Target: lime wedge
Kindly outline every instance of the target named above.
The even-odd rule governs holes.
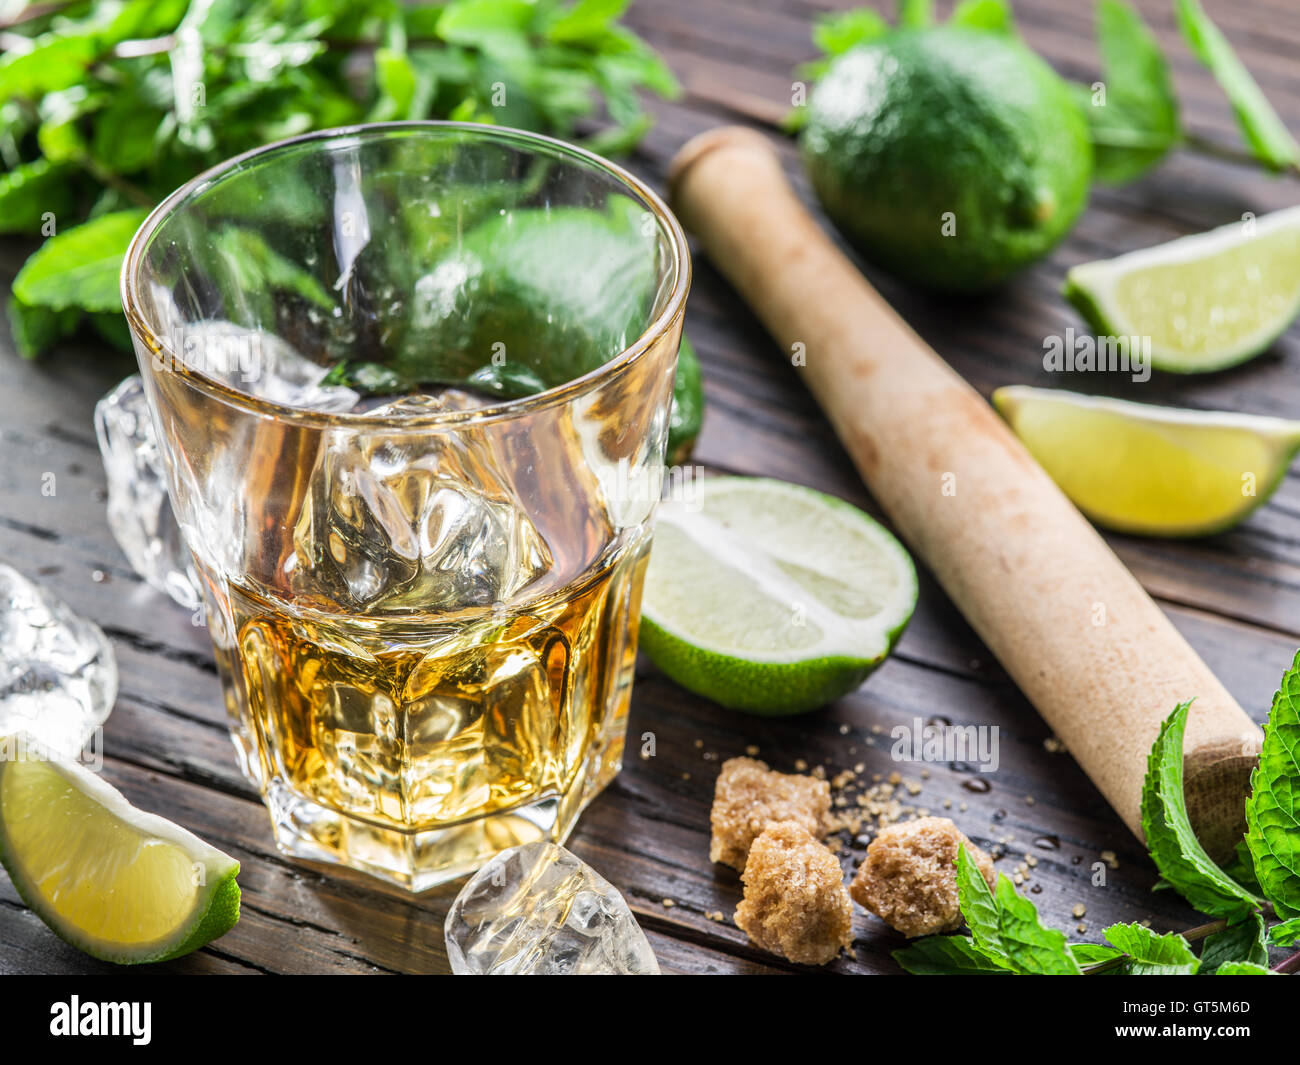
[[[1209,372],[1238,364],[1266,350],[1300,313],[1300,206],[1106,260],[1077,265],[1068,272],[1063,292],[1101,336],[1150,338],[1152,364],[1158,369],[1178,373]]]
[[[857,687],[887,656],[913,612],[917,596],[916,573],[909,555],[892,535],[860,510],[831,496],[789,483],[757,478],[716,478],[699,482],[695,498],[661,505],[643,594],[641,646],[661,670],[684,687],[728,707],[763,714],[793,714],[816,708]]]
[[[1187,537],[1219,532],[1240,522],[1270,496],[1280,482],[1300,446],[1300,422],[1246,414],[1177,409],[1022,386],[998,388],[992,402],[1033,455],[1079,509],[1098,524],[1114,530],[1152,536]]]
[[[121,793],[78,764],[47,759],[27,737],[0,739],[0,859],[25,903],[60,937],[94,957],[121,964],[160,961],[187,954],[228,931],[239,917],[238,863],[172,822],[132,807]],[[24,757],[9,757],[14,750],[25,751]]]

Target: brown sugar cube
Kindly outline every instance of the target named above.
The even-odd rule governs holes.
[[[807,776],[789,775],[770,770],[763,761],[738,756],[723,763],[716,783],[711,815],[710,859],[743,871],[752,841],[769,825],[778,821],[796,821],[817,839],[823,837],[830,808],[830,790],[828,782]]]
[[[990,857],[976,846],[948,818],[926,817],[884,828],[868,847],[866,857],[849,887],[853,899],[907,937],[914,937],[955,930],[961,925],[955,862],[963,842],[992,891],[997,878]]]
[[[744,896],[735,913],[735,922],[758,947],[801,964],[826,964],[851,944],[852,907],[838,859],[799,822],[783,821],[768,826],[752,844],[742,877]]]

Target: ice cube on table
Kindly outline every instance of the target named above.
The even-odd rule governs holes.
[[[620,892],[569,851],[545,840],[504,850],[481,868],[457,895],[445,923],[446,945],[453,973],[475,975],[657,975],[661,971],[649,944]]]
[[[295,527],[295,563],[290,575],[295,593],[322,595],[351,610],[443,610],[490,606],[504,602],[549,568],[553,556],[513,489],[510,469],[499,453],[499,440],[483,427],[439,432],[404,431],[396,423],[393,428],[362,432],[347,428],[328,433],[312,476],[308,496]],[[452,391],[407,397],[369,411],[370,416],[400,418],[468,409],[483,402],[469,393]]]
[[[80,752],[110,713],[117,693],[118,675],[114,652],[102,630],[8,565],[0,564],[0,737],[25,732],[50,751],[71,758]]]
[[[162,462],[140,375],[132,375],[100,400],[95,409],[95,426],[108,484],[108,525],[135,572],[187,609],[194,609],[199,603],[198,582],[190,554],[173,514],[165,484]]]

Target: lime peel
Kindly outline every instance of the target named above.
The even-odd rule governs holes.
[[[163,961],[187,954],[229,931],[239,919],[238,862],[169,820],[134,808],[120,792],[79,764],[55,759],[23,734],[0,741],[0,859],[25,903],[61,938],[93,957],[120,964]],[[26,752],[21,758],[8,757],[15,750]]]
[[[1300,313],[1300,210],[1298,206],[1112,258],[1081,264],[1069,270],[1062,291],[1100,335],[1151,337],[1151,361],[1157,369],[1178,373],[1210,372],[1236,365],[1266,351]]]
[[[1213,534],[1235,526],[1266,501],[1280,483],[1300,447],[1300,422],[1260,415],[1172,408],[1025,386],[1007,386],[994,392],[993,404],[1037,460],[1075,504],[1097,524],[1121,532],[1164,537],[1189,537]]]
[[[798,713],[819,706],[858,686],[889,654],[914,609],[918,587],[912,560],[894,537],[867,515],[843,501],[797,485],[757,478],[711,478],[699,485],[698,510],[683,502],[664,503],[659,512],[656,537],[643,595],[641,646],[663,671],[685,687],[728,707],[766,714]]]

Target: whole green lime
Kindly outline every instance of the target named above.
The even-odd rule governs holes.
[[[1092,150],[1083,108],[1064,80],[1014,36],[947,26],[895,32],[836,57],[812,94],[802,140],[803,157],[815,189],[828,215],[867,258],[914,282],[941,289],[973,290],[993,284],[1045,254],[1064,236],[1085,205],[1092,174]]]

